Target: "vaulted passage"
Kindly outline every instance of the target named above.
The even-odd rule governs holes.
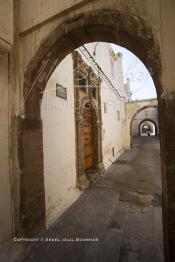
[[[152,106],[148,105],[149,106],[142,107],[138,110],[137,111],[132,118],[130,125],[131,139],[131,145],[133,141],[133,138],[140,136],[160,136],[159,125],[158,110],[157,105]],[[154,104],[155,103],[158,101],[154,100]],[[149,99],[148,102],[149,103],[150,103]]]
[[[20,181],[20,188],[21,192],[20,197],[21,201],[20,218],[20,223],[24,232],[29,233],[33,228],[44,227],[47,222],[47,218],[45,215],[47,207],[47,202],[51,203],[49,194],[46,202],[43,159],[43,138],[42,121],[40,111],[40,106],[42,95],[53,72],[59,64],[66,56],[72,52],[74,72],[82,76],[87,70],[87,85],[94,87],[98,90],[95,99],[95,104],[98,109],[102,106],[101,102],[99,74],[102,74],[99,67],[94,81],[91,81],[89,75],[92,79],[92,70],[86,66],[81,66],[81,58],[74,50],[86,43],[98,41],[105,42],[117,43],[129,49],[140,58],[147,68],[152,70],[152,75],[157,93],[159,102],[162,89],[161,75],[162,73],[162,65],[160,57],[160,48],[151,28],[135,16],[114,12],[102,11],[104,12],[89,12],[72,20],[62,26],[55,28],[40,46],[35,55],[28,65],[25,72],[24,79],[24,94],[27,98],[24,103],[25,116],[21,120],[20,130],[19,149],[20,166],[22,174]],[[108,144],[108,149],[103,152],[104,159],[102,159],[102,150],[101,140],[104,139],[104,143],[107,143],[106,136],[113,137],[102,128],[101,113],[101,108],[97,117],[97,125],[96,129],[97,139],[96,168],[98,173],[103,172],[103,168],[109,166],[114,157],[115,159],[124,149],[124,143],[121,139],[125,131],[121,132],[120,137],[116,136],[115,143],[109,139]],[[81,104],[82,92],[86,95],[88,99],[93,100],[93,94],[90,90],[85,88],[79,92],[75,87],[75,119],[76,125],[77,155],[76,160],[77,176],[76,183],[78,187],[83,188],[87,186],[88,182],[84,170],[84,156],[82,146],[83,142],[80,134],[83,123],[81,115]],[[111,121],[109,110],[106,111],[106,103],[104,99],[104,120],[108,125],[110,130]],[[125,112],[123,105],[120,111],[118,108],[117,117],[113,123],[122,122]],[[120,60],[120,56],[116,56],[111,53],[112,58],[111,63],[107,68],[112,68],[115,60]],[[76,76],[74,83],[76,87],[82,85]],[[36,144],[39,142],[37,149],[31,146]],[[96,57],[96,48],[94,48],[93,56]],[[29,186],[33,183],[39,185],[35,187]],[[105,111],[109,113],[109,117],[105,117]],[[116,151],[114,144],[121,150]],[[124,95],[119,93],[119,100]],[[74,69],[78,66],[80,72]],[[108,97],[107,92],[104,96]],[[36,215],[39,208],[40,212]],[[102,54],[99,59],[103,58]]]
[[[57,238],[55,242],[56,250],[50,249],[46,255],[39,250],[35,251],[35,244],[28,255],[33,257],[31,252],[36,252],[36,260],[54,260],[60,256],[62,261],[86,261],[92,259],[92,253],[96,261],[101,261],[104,251],[104,261],[121,261],[125,258],[129,262],[130,256],[139,257],[143,262],[145,249],[151,256],[147,258],[162,262],[163,255],[162,194],[160,162],[159,129],[157,99],[133,100],[129,78],[124,78],[123,67],[124,56],[117,50],[118,46],[103,42],[95,42],[81,46],[65,57],[55,69],[48,81],[44,91],[40,91],[41,99],[40,106],[43,136],[37,132],[35,137],[36,130],[32,129],[30,136],[36,139],[35,143],[39,145],[37,140],[40,136],[40,147],[34,163],[40,166],[43,157],[43,180],[36,176],[32,177],[30,173],[37,174],[30,166],[26,173],[29,177],[29,181],[35,178],[39,187],[30,188],[31,200],[26,202],[29,209],[25,209],[23,224],[27,236],[35,238],[35,230],[44,232],[44,236],[39,235],[39,242],[48,242],[46,237]],[[27,132],[25,149],[32,147]],[[32,205],[39,206],[40,200],[42,205],[38,213],[34,212]],[[76,237],[83,239],[85,247],[81,247],[81,241],[76,241]],[[127,139],[131,139],[132,149],[128,147]],[[92,252],[90,250],[92,243],[95,248]],[[147,93],[152,91],[147,87]],[[92,242],[95,237],[98,241]],[[127,52],[123,48],[121,52]],[[40,249],[44,248],[41,243]],[[30,160],[35,156],[31,155]],[[30,186],[27,182],[25,186]],[[42,175],[41,171],[38,175]]]
[[[109,262],[116,262],[123,261],[127,262],[136,261],[146,261],[163,262],[163,243],[162,220],[162,209],[160,163],[160,149],[158,137],[139,137],[135,139],[133,148],[120,156],[98,181],[85,192],[81,196],[55,223],[49,230],[40,235],[46,242],[39,242],[31,248],[23,262],[36,262],[40,261],[45,262],[52,261],[56,261],[73,262],[90,261]],[[51,242],[47,242],[48,237]]]
[[[12,248],[7,248],[6,261],[4,261],[4,253],[0,251],[0,261],[9,262],[9,250],[13,253],[17,246],[13,241],[13,236],[24,237],[34,236],[41,231],[48,236],[56,232],[63,235],[69,232],[69,236],[97,234],[100,240],[96,243],[79,243],[68,245],[61,243],[61,245],[40,243],[37,252],[37,243],[30,254],[39,260],[58,260],[58,255],[64,261],[102,261],[152,261],[162,261],[162,253],[161,198],[162,202],[164,250],[165,262],[175,262],[175,256],[175,101],[175,77],[174,26],[175,0],[142,1],[134,0],[69,0],[65,1],[31,0],[0,0],[0,118],[1,122],[0,131],[1,150],[0,161],[0,245],[10,241]],[[111,45],[117,45],[128,49],[140,59],[147,69],[154,83],[156,92],[152,99],[142,98],[132,101],[128,78],[124,83],[121,66],[123,57],[120,51],[114,52]],[[47,109],[47,101],[51,102],[51,111],[57,109],[52,115]],[[91,105],[91,110],[85,113],[85,105]],[[63,64],[68,57],[68,65],[65,70]],[[106,44],[105,52],[99,43]],[[20,246],[19,258],[24,249]],[[55,227],[50,227],[57,220]],[[138,66],[132,64],[133,69]],[[140,91],[135,87],[135,92]]]
[[[156,125],[151,121],[146,119],[144,120],[140,123],[139,129],[140,135],[141,136],[147,135],[149,136],[153,136],[157,135],[157,131],[156,127],[157,129]]]

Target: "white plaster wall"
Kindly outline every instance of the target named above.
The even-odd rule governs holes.
[[[44,170],[45,193],[46,209],[46,220],[48,226],[79,196],[79,192],[76,188],[76,165],[75,130],[74,107],[73,69],[72,58],[69,54],[56,69],[48,82],[43,98],[41,106],[41,112],[43,123]],[[56,82],[67,88],[67,100],[64,100],[56,96],[56,89],[55,91]]]
[[[9,113],[8,111],[9,107],[8,102],[9,104],[9,97],[8,74],[8,55],[4,55],[0,57],[0,95],[1,99],[0,108],[0,160],[0,242],[4,241],[10,237],[12,233],[12,213],[10,185],[10,170],[9,163],[10,159],[9,152]]]
[[[76,155],[75,132],[74,101],[73,74],[73,63],[72,56],[68,55],[55,70],[48,83],[43,98],[41,106],[41,113],[43,121],[44,165],[44,173],[46,196],[46,219],[47,225],[51,224],[66,208],[71,203],[79,196],[79,192],[76,188]],[[102,127],[102,143],[103,161],[106,168],[110,166],[112,162],[119,156],[123,149],[123,132],[125,116],[125,108],[124,101],[121,101],[118,96],[114,93],[107,83],[103,79],[101,87],[102,117],[103,126]],[[111,74],[111,56],[109,51],[110,45],[107,43],[99,43],[97,46],[96,43],[86,44],[86,47],[92,55],[96,45],[96,53],[95,58],[104,71],[114,84],[117,89],[123,94],[123,88],[124,88],[121,68],[122,64],[121,56],[115,62],[114,69],[115,77],[113,78]],[[55,89],[56,83],[60,84],[65,87],[67,87],[67,101],[56,97],[56,91]],[[90,66],[93,66],[88,59],[80,52],[84,61]],[[107,113],[104,112],[104,101],[107,106]],[[117,111],[121,112],[119,121]],[[114,149],[114,157],[113,154],[113,147]]]
[[[157,128],[157,132],[159,135],[159,130],[158,113],[158,109],[153,107],[149,107],[151,108],[147,108],[138,113],[134,119],[132,123],[131,131],[131,135],[134,136],[139,136],[139,126],[142,121],[143,120],[147,118],[148,119],[153,120],[156,124]]]
[[[124,101],[119,98],[112,90],[110,86],[103,79],[101,86],[102,118],[103,125],[102,126],[102,145],[103,161],[105,168],[108,168],[117,157],[123,152],[124,138],[123,132],[123,128],[125,128],[125,108]],[[100,42],[97,46],[96,43],[91,43],[86,45],[86,47],[93,56],[94,47],[96,51],[94,58],[98,63],[110,80],[121,95],[127,94],[124,89],[122,70],[122,56],[118,55],[116,61],[114,61],[114,76],[112,75],[111,64],[111,60],[112,58],[109,50],[111,46],[109,43]],[[107,110],[106,114],[104,111],[104,104],[106,102]],[[121,112],[120,113],[120,120],[118,120],[117,111]],[[89,63],[84,56],[83,58],[85,61],[86,59],[86,63]],[[114,148],[114,157],[113,152],[112,148]]]
[[[102,144],[103,154],[103,160],[105,168],[108,168],[111,164],[123,151],[123,120],[125,117],[124,103],[112,90],[109,85],[107,85],[105,81],[102,81],[101,97],[102,105],[103,138]],[[115,87],[121,96],[124,94],[124,89],[122,71],[122,57],[118,56],[116,61],[114,61],[114,80],[111,71],[111,65],[110,60],[112,59],[108,49],[110,46],[109,44],[105,44],[106,46],[105,50],[102,43],[99,47],[99,56],[98,60],[104,71]],[[108,104],[107,105],[107,113],[104,112],[104,103]],[[117,111],[119,111],[120,116],[120,120],[118,120],[118,115]],[[114,148],[114,157],[113,152],[112,148]]]
[[[122,116],[122,111],[121,113],[122,108],[118,100],[114,94],[112,93],[110,89],[102,88],[101,96],[103,105],[102,110],[102,123],[103,121],[102,130],[102,135],[103,139],[102,141],[103,157],[103,161],[105,168],[108,168],[112,163],[121,153],[123,149],[123,132],[122,128],[123,128],[121,116]],[[117,109],[120,113],[120,120],[118,120],[117,111]],[[107,110],[105,114],[104,107],[104,103],[106,103]],[[112,148],[114,148],[114,155],[113,157],[113,153]]]

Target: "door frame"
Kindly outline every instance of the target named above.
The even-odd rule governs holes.
[[[82,134],[82,129],[84,124],[83,113],[83,109],[88,102],[92,107],[93,111],[93,119],[95,119],[94,123],[94,136],[96,137],[95,148],[95,155],[94,157],[96,174],[100,175],[100,174],[104,172],[104,169],[102,153],[102,128],[101,105],[101,84],[102,80],[99,76],[95,74],[94,70],[84,62],[82,57],[77,50],[72,53],[73,60],[74,72],[74,101],[75,115],[76,137],[76,157],[77,179],[77,187],[81,189],[87,188],[91,182],[85,171],[84,160],[84,140]],[[79,74],[83,75],[86,79],[86,89],[84,93],[80,90],[78,78]],[[91,87],[92,85],[96,87],[96,97],[94,98],[91,91]],[[93,79],[91,78],[93,74]]]

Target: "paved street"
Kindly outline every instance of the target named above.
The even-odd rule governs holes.
[[[96,183],[83,193],[77,201],[60,217],[52,228],[41,234],[44,240],[49,237],[58,239],[54,242],[36,242],[27,253],[23,262],[123,262],[159,262],[163,261],[162,225],[161,204],[161,181],[160,168],[159,145],[158,138],[150,137],[140,137],[135,141],[133,149],[124,153],[106,172],[105,176],[100,178]],[[75,238],[87,239],[87,241],[79,241]]]

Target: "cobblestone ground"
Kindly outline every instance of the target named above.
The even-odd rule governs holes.
[[[36,242],[28,249],[22,262],[124,262],[163,262],[162,223],[161,182],[159,148],[159,142],[158,138],[150,137],[141,137],[135,141],[133,149],[122,154],[120,158],[106,171],[105,176],[100,178],[97,182],[81,195],[79,199],[58,219],[53,227],[41,234],[42,240],[49,238],[56,238],[57,241],[48,242],[44,241]]]

